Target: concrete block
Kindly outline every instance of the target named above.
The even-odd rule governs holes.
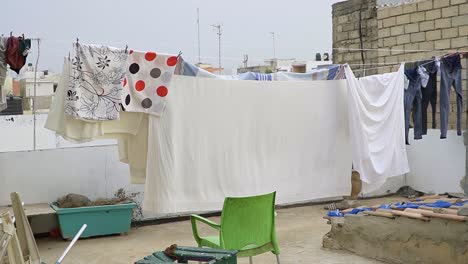
[[[441,30],[432,30],[434,31],[430,31],[426,32],[426,39],[429,40],[436,40],[441,39]]]
[[[413,23],[411,24],[405,25],[405,32],[406,34],[410,33],[414,33],[419,31],[419,24],[417,23]]]
[[[430,0],[429,1],[425,1],[418,3],[418,11],[422,11],[429,10],[433,8],[432,1]]]
[[[384,45],[387,47],[392,47],[397,44],[396,39],[396,37],[387,37],[389,38],[385,38],[384,41]]]
[[[467,14],[468,14],[468,4],[462,4],[464,5],[459,5],[459,13],[460,15]]]
[[[342,24],[343,31],[350,31],[355,29],[355,23],[344,23],[346,24]]]
[[[455,38],[451,39],[451,48],[455,48],[468,47],[468,36],[461,36],[463,37]]]
[[[345,16],[339,16],[338,19],[338,23],[340,24],[347,23],[348,21],[348,15],[343,15]]]
[[[451,0],[451,5],[454,5],[466,3],[468,2],[467,0]]]
[[[379,35],[379,38],[389,37],[390,35],[390,28],[386,28],[382,29],[378,31]]]
[[[435,27],[436,29],[445,28],[450,28],[452,25],[452,19],[450,18],[443,18],[435,20]]]
[[[468,26],[460,26],[459,28],[458,26],[459,34],[458,32],[459,36],[468,36]]]
[[[458,215],[468,216],[468,205],[464,205],[463,207],[458,210]]]
[[[398,16],[403,14],[403,9],[402,5],[398,5],[400,6],[394,6],[396,7],[389,8],[390,16]]]
[[[407,50],[419,50],[420,48],[419,43],[408,43],[404,45],[404,49]],[[401,60],[400,56],[404,56],[403,57],[407,56],[407,54],[404,54],[399,56],[399,61],[406,61],[409,59],[407,58],[402,58]]]
[[[452,20],[452,25],[453,27],[465,25],[468,25],[468,15],[460,15],[462,16],[453,17]]]
[[[396,18],[394,17],[389,17],[391,18],[387,18],[383,20],[383,27],[391,27],[396,25]]]
[[[445,39],[451,38],[458,37],[458,30],[459,32],[458,28],[446,28],[448,29],[443,29],[442,32],[442,38]]]
[[[336,40],[339,41],[347,40],[349,39],[348,32],[342,32],[338,34],[336,34]]]
[[[412,13],[417,11],[417,3],[413,3],[415,4],[407,4],[403,5],[403,13],[408,14],[408,13]]]
[[[396,17],[396,23],[399,25],[410,23],[410,15],[408,14],[404,14],[406,15],[401,15]]]
[[[410,37],[412,43],[413,42],[419,42],[424,41],[426,40],[426,36],[425,32],[420,32],[416,33],[412,33]]]
[[[468,250],[466,250],[466,236],[460,234],[468,234],[468,226],[466,223],[449,220],[438,219],[434,218],[427,222],[403,217],[398,217],[391,219],[375,216],[366,216],[364,217],[344,217],[344,223],[331,222],[331,230],[323,237],[323,247],[346,250],[362,256],[381,260],[386,263],[402,263],[465,264],[468,257]]]
[[[414,13],[410,14],[410,21],[411,23],[416,22],[424,21],[425,19],[425,12],[416,12],[418,13]]]
[[[419,43],[419,49],[424,50],[433,50],[434,48],[434,42],[432,41],[427,41]]]
[[[404,26],[400,25],[402,26],[398,26],[392,27],[390,28],[391,36],[394,36],[404,34]]]
[[[378,22],[378,28],[381,29],[383,28],[383,22],[384,21],[380,20]]]
[[[442,8],[442,17],[448,17],[457,16],[458,14],[458,8],[459,10],[458,6],[449,6],[451,7]]]
[[[399,45],[397,46],[392,46],[391,49],[391,55],[397,55],[402,54],[405,52],[401,50],[404,50],[404,46],[403,45]]]
[[[450,5],[450,0],[436,0],[435,2],[434,0],[433,7],[436,8],[445,7]]]
[[[426,11],[425,16],[427,20],[432,20],[436,19],[441,18],[441,9],[436,9],[432,10]]]
[[[408,34],[404,34],[406,35],[401,35],[397,36],[397,43],[398,45],[405,44],[410,42],[410,35]]]
[[[382,19],[390,17],[390,9],[392,8],[381,8],[383,9],[378,9],[377,12],[377,17],[378,19]]]
[[[420,31],[425,31],[434,30],[434,21],[432,20],[430,21],[428,21],[420,22],[419,27]]]
[[[352,30],[354,31],[349,31],[349,37],[350,39],[354,39],[359,38],[359,31],[357,30]]]
[[[437,40],[434,42],[435,46],[435,49],[450,49],[450,44],[451,46],[450,39],[443,39],[441,40]]]

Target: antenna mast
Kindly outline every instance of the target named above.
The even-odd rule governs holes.
[[[199,12],[199,8],[197,8],[197,19],[198,35],[198,62],[200,65],[201,61],[201,56],[200,39],[200,27]]]
[[[222,36],[221,25],[219,24],[217,25],[211,25],[212,27],[217,29],[218,31],[217,36],[218,34],[219,50],[219,60],[218,69],[220,75],[222,70],[221,65],[221,34]]]

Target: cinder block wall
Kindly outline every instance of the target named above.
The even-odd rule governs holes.
[[[458,50],[468,51],[468,0],[421,0],[395,6],[382,7],[376,8],[377,34],[377,44],[369,43],[368,45],[384,49],[407,50],[447,50],[454,51]],[[366,3],[369,10],[376,1],[362,0],[364,1],[347,1],[333,5],[333,48],[357,48],[353,43],[356,39],[343,33],[343,22],[350,24],[355,24],[359,21],[352,16],[355,11],[350,6],[360,6],[361,2]],[[390,51],[364,52],[371,58],[377,57],[377,63],[390,63],[428,59],[435,55],[438,56],[442,55],[447,51],[424,51],[416,52]],[[347,63],[352,64],[358,62],[355,58],[357,52],[349,52],[348,55],[334,53],[333,59],[335,63]],[[456,129],[456,97],[452,91],[451,98],[451,112],[449,118],[449,129]],[[466,109],[466,61],[462,59],[464,69],[462,73],[464,96],[464,109]],[[377,69],[379,73],[394,71],[399,67],[397,66]],[[439,126],[439,103],[437,109],[437,123]],[[465,115],[462,119],[465,128]],[[366,71],[366,75],[375,73]],[[371,28],[366,30],[372,32]],[[373,66],[364,66],[368,68]]]
[[[378,28],[377,17],[376,0],[349,0],[349,1],[337,3],[333,5],[332,13],[333,17],[333,59],[335,63],[346,63],[350,64],[356,75],[360,75],[364,72],[358,71],[364,67],[352,65],[354,64],[362,64],[361,51],[355,51],[337,50],[334,48],[344,48],[361,49],[359,29],[359,18],[361,13],[361,26],[363,49],[373,48],[372,49],[378,48]],[[364,64],[378,62],[378,53],[375,51],[367,51],[363,53],[364,57]],[[365,74],[374,74],[378,71],[368,72]]]

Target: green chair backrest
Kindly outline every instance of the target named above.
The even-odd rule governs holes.
[[[258,247],[266,244],[272,242],[274,234],[275,222],[274,214],[275,210],[275,198],[276,192],[268,194],[249,197],[241,197],[237,198],[231,197],[226,198],[224,204],[221,219],[221,224],[220,241],[222,248],[237,250],[246,249],[246,247]]]

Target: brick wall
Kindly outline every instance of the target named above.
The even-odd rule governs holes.
[[[397,6],[381,7],[377,8],[375,20],[377,21],[377,37],[371,39],[377,41],[376,46],[372,41],[369,45],[384,49],[406,50],[404,51],[374,51],[368,56],[372,58],[376,57],[379,64],[386,63],[393,63],[426,59],[430,58],[435,55],[440,56],[448,51],[468,50],[468,0],[422,0]],[[341,34],[339,27],[345,19],[340,17],[346,16],[343,11],[335,13],[335,9],[340,10],[347,4],[359,5],[361,1],[348,1],[333,5],[333,48],[356,48],[350,44],[356,39]],[[452,89],[451,100],[451,112],[449,118],[449,129],[456,129],[456,112],[455,97]],[[354,57],[355,52],[348,52],[354,56],[336,54],[333,58],[335,63],[356,63]],[[464,106],[466,110],[466,61],[462,59],[463,69],[462,73],[464,96]],[[348,18],[346,22],[350,24],[354,24],[359,21],[350,15],[354,12],[348,7]],[[379,73],[395,71],[398,66],[377,69]],[[407,52],[410,50],[431,50],[431,51]],[[364,0],[368,5],[373,1]],[[463,127],[465,127],[465,117],[463,117]],[[439,124],[439,116],[437,112],[437,123]],[[436,111],[439,112],[439,104]],[[443,51],[432,51],[433,50],[445,50]],[[366,55],[370,52],[366,51]],[[364,66],[368,68],[372,66]]]
[[[333,5],[333,48],[344,48],[361,49],[361,44],[359,30],[359,18],[361,15],[361,27],[363,48],[378,48],[378,32],[376,0],[349,0],[349,1],[337,3]],[[333,59],[335,63],[349,63],[358,76],[360,73],[361,66],[355,66],[352,64],[362,64],[361,51],[353,51],[339,50],[333,49]],[[363,53],[365,63],[374,63],[378,61],[378,55],[376,51],[367,51]]]

